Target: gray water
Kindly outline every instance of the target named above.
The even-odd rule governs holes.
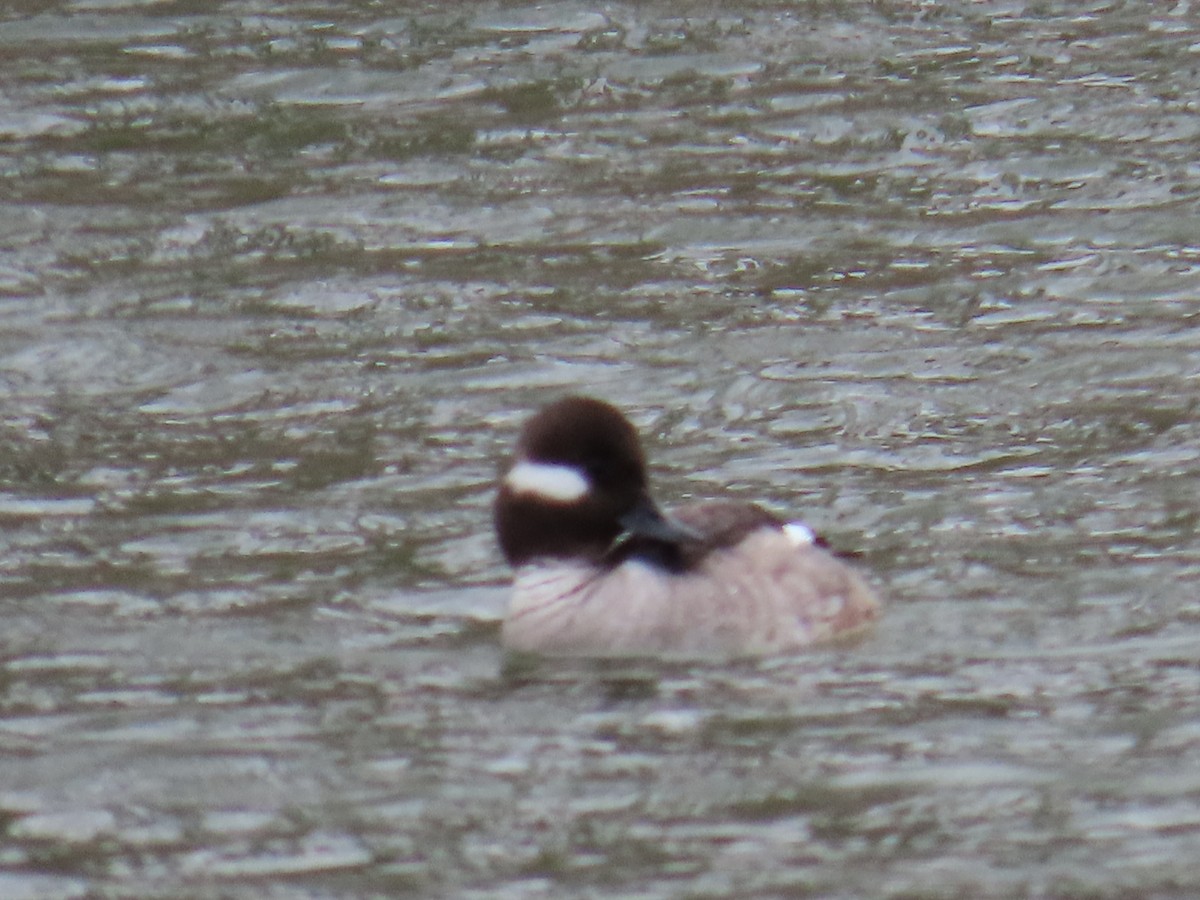
[[[545,4],[10,2],[0,23],[0,897],[1195,897],[1200,890],[1200,423],[1200,10],[1185,2],[918,2]],[[489,533],[490,486],[523,416],[548,398],[580,389],[618,401],[644,430],[663,502],[732,493],[806,519],[859,559],[889,604],[880,626],[862,642],[790,658],[728,664],[582,663],[507,669],[496,636],[507,575]]]

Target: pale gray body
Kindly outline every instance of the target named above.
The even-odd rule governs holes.
[[[508,615],[503,626],[503,642],[509,649],[552,655],[746,656],[787,652],[857,632],[877,618],[879,603],[872,590],[851,568],[820,547],[797,545],[782,529],[759,528],[731,547],[710,552],[695,569],[679,574],[634,558],[602,571],[583,561],[549,560],[527,564],[517,569]]]

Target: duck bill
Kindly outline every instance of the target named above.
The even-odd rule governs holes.
[[[647,538],[675,544],[699,540],[701,535],[682,524],[673,520],[662,513],[649,497],[643,496],[633,508],[618,519],[628,536]]]

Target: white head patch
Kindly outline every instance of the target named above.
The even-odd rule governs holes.
[[[504,478],[505,485],[516,494],[533,494],[548,500],[561,503],[570,503],[581,499],[589,493],[591,486],[586,476],[578,469],[568,465],[523,461],[516,464]]]
[[[813,546],[816,541],[816,534],[806,525],[799,522],[789,522],[784,525],[782,530],[791,543],[797,547],[808,546]]]

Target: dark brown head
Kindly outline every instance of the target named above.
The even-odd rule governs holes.
[[[661,534],[664,540],[684,536],[661,517],[649,499],[645,461],[635,429],[616,407],[590,397],[570,396],[547,405],[524,425],[517,444],[515,459],[502,480],[494,508],[495,525],[502,551],[514,567],[545,556],[602,561],[622,534]]]

